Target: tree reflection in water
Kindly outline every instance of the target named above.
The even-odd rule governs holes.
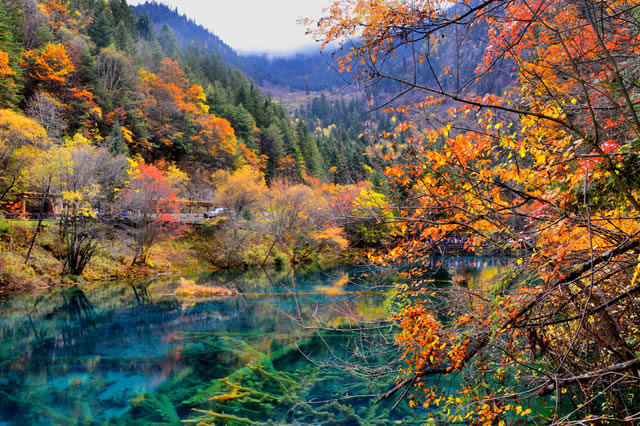
[[[401,404],[392,414],[388,405],[372,405],[369,399],[339,399],[347,395],[371,394],[383,389],[378,384],[340,366],[335,358],[357,363],[367,342],[358,332],[343,331],[346,326],[376,321],[385,315],[388,284],[376,272],[365,268],[340,267],[325,271],[320,270],[294,274],[289,270],[266,271],[253,270],[242,273],[223,272],[192,277],[199,285],[226,286],[237,289],[240,295],[228,298],[179,298],[173,295],[180,277],[167,277],[141,282],[95,284],[90,287],[79,286],[34,294],[9,297],[0,313],[0,418],[11,424],[177,424],[178,420],[199,417],[206,422],[233,423],[219,414],[259,421],[330,424],[340,421],[385,425],[390,419],[419,422],[420,414]],[[305,327],[317,321],[333,326],[324,331]],[[450,269],[460,273],[462,266],[453,262]],[[445,281],[451,278],[450,272],[438,275]],[[297,323],[291,319],[303,319],[305,323]]]

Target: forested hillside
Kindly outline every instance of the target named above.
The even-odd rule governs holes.
[[[147,265],[151,246],[159,241],[184,236],[185,224],[205,220],[215,236],[197,250],[209,252],[204,258],[220,266],[306,261],[326,249],[345,249],[348,243],[381,242],[367,234],[374,220],[368,212],[359,214],[361,224],[344,228],[357,199],[371,211],[381,210],[366,201],[380,194],[367,192],[368,178],[381,177],[369,146],[375,147],[375,138],[354,129],[372,125],[355,104],[336,104],[336,111],[350,112],[342,117],[322,111],[292,117],[280,103],[263,94],[239,69],[228,65],[218,52],[204,46],[216,37],[208,34],[203,41],[180,42],[168,24],[156,28],[147,14],[136,15],[126,1],[4,0],[0,2],[0,209],[7,217],[29,217],[37,220],[23,228],[1,224],[0,235],[7,235],[10,253],[0,265],[0,282],[8,282],[35,272],[28,266],[35,255],[38,270],[61,268],[63,272],[79,276],[108,240],[132,242],[117,259],[117,264]],[[57,236],[47,232],[47,214],[55,214]],[[45,245],[37,243],[41,234],[50,240]],[[204,219],[202,213],[213,206],[217,208]],[[47,268],[37,262],[50,255]],[[323,97],[320,108],[326,110],[329,105]]]
[[[36,110],[48,109],[50,123],[57,137],[79,133],[99,140],[113,152],[137,155],[152,161],[165,160],[179,163],[188,169],[198,170],[202,167],[232,169],[249,149],[257,155],[267,156],[266,179],[274,177],[280,160],[289,156],[295,165],[297,178],[301,180],[303,171],[318,178],[338,163],[349,169],[363,159],[342,156],[339,145],[353,141],[358,135],[350,132],[349,141],[325,140],[322,154],[313,135],[296,133],[295,127],[282,107],[264,95],[237,69],[226,64],[256,62],[256,58],[239,58],[231,49],[209,32],[162,6],[147,3],[138,18],[125,2],[30,2],[9,1],[2,4],[3,50],[9,58],[1,101],[4,107],[23,110],[32,116]],[[317,126],[311,123],[309,130],[314,131]],[[351,126],[363,123],[358,118]],[[166,23],[153,26],[159,19]],[[261,64],[255,66],[267,72]]]
[[[2,97],[3,106],[23,110],[32,116],[41,110],[46,110],[49,122],[43,124],[47,129],[54,125],[57,137],[79,133],[100,141],[112,151],[139,155],[148,160],[176,161],[188,168],[208,167],[230,169],[241,160],[245,147],[274,159],[300,151],[290,121],[282,108],[263,96],[238,70],[226,66],[218,56],[207,52],[199,45],[193,44],[184,49],[178,45],[171,31],[164,27],[158,34],[145,16],[137,20],[132,10],[125,2],[113,1],[108,3],[88,1],[69,3],[52,1],[43,3],[9,2],[3,5],[4,50],[11,59],[6,74],[12,80]],[[281,152],[273,152],[274,145],[268,135],[281,137]],[[301,159],[297,167],[304,167]]]

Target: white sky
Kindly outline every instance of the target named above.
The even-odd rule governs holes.
[[[177,6],[179,13],[186,15],[215,34],[239,53],[265,53],[278,56],[294,53],[314,46],[313,36],[305,36],[305,27],[296,23],[298,19],[304,17],[320,17],[321,9],[332,3],[332,0],[158,0],[173,8]],[[128,3],[134,5],[143,3],[147,0],[129,0]]]

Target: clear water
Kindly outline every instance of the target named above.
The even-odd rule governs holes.
[[[325,271],[305,272],[277,271],[272,272],[212,273],[190,278],[203,285],[222,285],[236,289],[240,295],[226,298],[183,298],[174,296],[180,277],[173,276],[132,283],[105,283],[64,288],[40,293],[5,296],[0,302],[0,425],[109,424],[181,424],[181,419],[233,425],[245,420],[294,424],[360,424],[419,423],[426,413],[410,409],[403,402],[392,412],[389,403],[374,404],[371,398],[344,398],[349,395],[376,394],[390,385],[392,378],[373,381],[353,373],[345,366],[359,358],[353,347],[365,350],[367,344],[358,333],[346,333],[335,330],[384,317],[390,296],[378,274],[361,267],[340,267]],[[501,264],[493,259],[450,259],[438,274],[444,283],[459,270],[476,276],[489,274]],[[314,330],[317,324],[327,325],[334,330]]]

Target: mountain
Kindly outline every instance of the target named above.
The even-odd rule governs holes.
[[[226,64],[234,66],[241,70],[259,86],[266,86],[273,85],[301,91],[318,91],[334,89],[345,83],[331,65],[332,59],[324,56],[318,51],[310,51],[287,57],[271,58],[266,55],[240,55],[209,30],[198,24],[192,19],[165,5],[154,2],[148,2],[133,7],[137,16],[148,15],[156,30],[160,32],[164,25],[170,27],[174,34],[176,39],[183,47],[188,45],[193,41],[197,42],[210,52],[216,52]]]

